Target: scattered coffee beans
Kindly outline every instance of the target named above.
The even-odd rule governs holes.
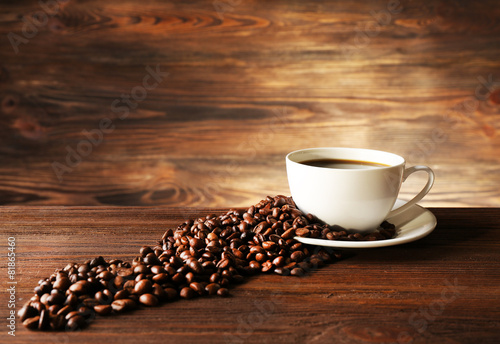
[[[70,264],[54,273],[48,278],[42,279],[34,289],[35,295],[17,312],[24,325],[30,330],[78,330],[87,326],[97,315],[102,316],[130,311],[140,307],[151,307],[180,298],[191,299],[199,296],[216,295],[226,298],[229,294],[228,286],[242,282],[249,275],[273,272],[280,275],[303,276],[313,269],[339,258],[338,254],[326,248],[308,246],[294,240],[294,236],[300,236],[333,240],[375,240],[391,238],[395,233],[394,226],[384,222],[376,233],[364,235],[349,233],[345,229],[324,224],[311,215],[303,213],[297,209],[291,197],[279,196],[269,197],[245,210],[231,210],[220,216],[213,215],[185,221],[175,229],[168,229],[155,247],[144,246],[139,251],[139,255],[130,263],[115,259],[107,261],[102,257],[97,257],[80,264]]]

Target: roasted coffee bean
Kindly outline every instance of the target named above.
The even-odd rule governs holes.
[[[81,329],[85,327],[87,323],[84,317],[79,315],[76,315],[68,320],[66,325],[66,329],[67,329],[70,331],[75,331]]]
[[[78,295],[82,295],[88,293],[89,290],[91,285],[90,284],[88,281],[84,280],[80,280],[70,286],[69,289],[72,292]]]
[[[201,295],[203,295],[205,290],[204,286],[201,283],[197,282],[194,282],[190,283],[189,287],[198,294]]]
[[[263,249],[264,249],[268,251],[273,251],[278,247],[276,243],[273,241],[264,241],[262,244]]]
[[[190,269],[194,272],[198,274],[200,274],[204,271],[202,266],[201,265],[198,261],[193,259],[194,260],[190,260],[188,264]]]
[[[107,304],[102,304],[94,306],[94,311],[98,314],[102,316],[103,316],[107,315],[111,313],[113,309],[111,305]]]
[[[79,311],[77,310],[73,310],[75,311],[70,311],[70,312],[66,314],[65,319],[68,320],[73,317],[79,315],[81,315]]]
[[[209,296],[210,295],[216,295],[218,290],[221,288],[219,284],[217,283],[209,283],[205,288],[205,289]]]
[[[286,276],[288,276],[290,274],[290,270],[286,268],[282,267],[276,267],[274,270],[275,273],[279,275]]]
[[[185,287],[181,289],[179,294],[181,298],[188,299],[190,299],[194,297],[195,296],[195,292],[189,287]]]
[[[114,278],[114,274],[113,274],[109,271],[105,270],[107,271],[102,271],[97,277],[102,280],[108,281]]]
[[[90,297],[83,300],[82,299],[82,304],[86,306],[86,307],[93,308],[95,306],[100,304],[100,302],[94,298],[90,298]]]
[[[286,262],[284,258],[285,257],[279,256],[275,258],[272,262],[273,265],[277,267],[281,267],[285,265]]]
[[[143,258],[146,257],[147,254],[154,252],[152,248],[148,246],[144,246],[140,249],[140,253]]]
[[[153,276],[152,279],[153,282],[162,284],[168,282],[170,279],[169,275],[166,273],[160,273]]]
[[[300,251],[298,250],[291,253],[290,258],[293,261],[298,262],[302,261],[305,257],[305,255],[303,251]]]
[[[111,306],[113,310],[114,311],[119,313],[129,311],[134,309],[138,306],[137,305],[135,301],[131,299],[120,299],[112,302]]]
[[[152,285],[154,286],[153,287],[152,294],[158,298],[159,302],[163,302],[167,300],[168,298],[168,297],[165,291],[161,286],[160,284],[156,283]]]
[[[185,277],[184,275],[180,273],[176,273],[171,279],[175,284],[180,285],[184,283],[185,283]]]
[[[26,303],[18,312],[18,317],[20,318],[21,322],[23,322],[27,319],[35,316],[38,315],[38,311],[33,307],[32,307],[30,303]]]
[[[37,311],[37,315],[38,314],[43,310],[46,308],[44,304],[39,301],[33,301],[32,303],[31,301],[31,306]]]
[[[219,273],[214,273],[210,275],[209,281],[212,283],[217,283],[219,281],[221,277]]]
[[[96,301],[100,304],[104,305],[109,304],[114,300],[114,296],[109,290],[105,289],[101,291],[99,291],[97,292],[94,297]]]
[[[256,254],[255,255],[255,260],[259,262],[263,262],[263,261],[267,260],[267,255],[263,253],[258,253]]]
[[[151,281],[146,279],[143,279],[136,283],[136,284],[134,288],[134,293],[140,295],[151,292],[152,290],[152,283]]]
[[[177,299],[179,296],[179,294],[177,290],[173,288],[164,288],[164,290],[167,296],[166,299],[170,301],[173,300]]]
[[[257,261],[250,261],[249,263],[249,267],[253,270],[257,271],[261,269],[261,266],[259,262]]]
[[[291,275],[294,276],[298,276],[300,277],[304,275],[305,273],[305,272],[302,268],[296,267],[297,268],[293,268],[290,272]]]
[[[53,288],[58,289],[62,291],[65,291],[70,287],[71,283],[70,279],[69,278],[64,276],[57,279],[56,280],[53,285]]]
[[[23,325],[27,328],[31,330],[39,329],[38,328],[39,324],[40,316],[37,315],[37,316],[29,318],[24,321],[23,320]]]
[[[222,297],[226,297],[229,296],[229,290],[226,288],[221,288],[217,290],[217,295]]]
[[[63,307],[57,312],[57,316],[58,315],[66,316],[69,312],[73,311],[73,307],[68,305]]]
[[[45,309],[40,312],[38,328],[40,330],[45,330],[49,328],[50,324],[50,318],[49,311]]]
[[[52,293],[48,296],[46,300],[46,304],[51,305],[62,305],[66,299],[65,295],[64,294],[60,292],[55,292],[57,293]]]
[[[301,228],[299,227],[295,229],[295,234],[300,237],[308,237],[310,236],[310,232],[309,229],[305,228]]]
[[[55,331],[58,331],[63,330],[66,324],[66,321],[63,315],[55,315],[50,321],[50,328]]]
[[[146,294],[142,294],[139,298],[139,302],[145,306],[150,307],[158,306],[159,302],[158,298],[154,295],[149,293],[144,293]]]
[[[124,289],[119,291],[114,295],[114,300],[125,299],[129,298],[130,294],[130,292],[128,290]]]
[[[265,273],[272,270],[270,269],[273,269],[273,265],[272,262],[268,260],[261,264],[261,271]]]

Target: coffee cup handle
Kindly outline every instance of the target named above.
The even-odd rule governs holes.
[[[433,185],[435,177],[435,175],[432,169],[426,166],[420,165],[415,166],[406,168],[403,174],[402,183],[413,173],[419,171],[425,171],[428,175],[428,179],[426,184],[422,190],[412,199],[402,206],[398,208],[391,211],[386,217],[389,218],[399,214],[407,210],[418,202],[429,192]]]

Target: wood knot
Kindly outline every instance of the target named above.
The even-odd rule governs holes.
[[[17,118],[14,122],[12,127],[18,130],[20,135],[25,138],[31,140],[40,140],[45,138],[45,130],[35,119],[29,118]]]
[[[16,108],[19,103],[19,97],[15,95],[8,95],[3,98],[1,105],[2,110],[4,114],[10,113]]]

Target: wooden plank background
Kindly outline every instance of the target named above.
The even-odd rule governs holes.
[[[497,0],[475,1],[271,1],[243,0],[177,1],[15,0],[0,3],[0,204],[59,205],[147,205],[231,207],[252,205],[269,194],[289,194],[284,165],[285,154],[295,149],[319,146],[349,146],[388,150],[405,156],[410,164],[428,164],[438,176],[432,193],[420,203],[425,206],[499,206],[500,195],[500,4]],[[405,184],[401,198],[407,199],[422,186],[423,178],[414,177]]]

